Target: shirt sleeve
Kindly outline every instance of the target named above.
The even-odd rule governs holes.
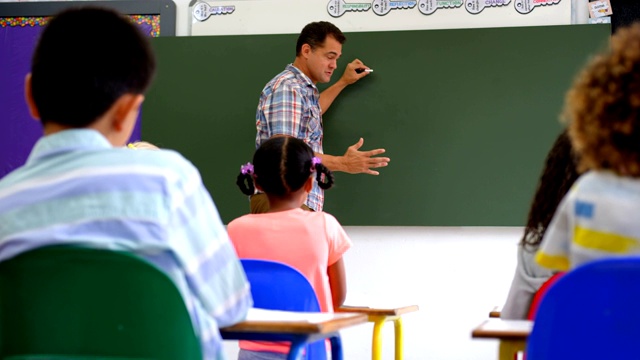
[[[270,93],[265,100],[262,110],[267,123],[268,137],[280,134],[297,137],[300,132],[301,120],[304,112],[305,100],[299,88],[289,83],[283,82]]]
[[[539,288],[553,275],[552,271],[540,267],[534,262],[535,252],[528,251],[519,245],[517,256],[517,265],[513,279],[507,298],[506,302],[501,311],[501,318],[508,319],[522,320],[526,319],[532,302],[535,295]]]
[[[329,214],[325,213],[325,224],[328,244],[329,246],[328,266],[332,265],[339,260],[348,249],[352,246],[352,242],[336,218]]]
[[[205,311],[216,320],[219,327],[231,325],[243,320],[252,304],[252,300],[249,285],[240,262],[237,256],[211,197],[202,183],[198,172],[194,169],[186,178],[188,183],[181,186],[180,195],[174,201],[172,219],[170,227],[172,246],[179,255],[188,286],[194,297]]]
[[[570,226],[570,222],[573,200],[570,192],[561,202],[549,226],[545,232],[540,248],[535,259],[539,265],[549,269],[561,271],[566,271],[570,268],[569,258],[569,254],[572,230]]]

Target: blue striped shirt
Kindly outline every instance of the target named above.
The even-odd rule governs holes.
[[[309,77],[290,63],[285,70],[272,79],[265,87],[262,92],[257,109],[256,120],[257,133],[256,138],[256,148],[271,137],[280,134],[292,136],[302,140],[310,146],[315,153],[323,153],[323,128],[318,90]],[[315,211],[322,211],[324,200],[324,193],[315,180],[312,189],[305,204]]]
[[[25,165],[0,180],[0,262],[33,248],[54,244],[83,244],[89,246],[134,252],[166,272],[176,284],[191,315],[194,328],[200,339],[205,359],[224,359],[218,327],[228,326],[244,319],[247,310],[252,304],[249,285],[213,202],[203,185],[198,171],[193,165],[176,152],[167,150],[133,150],[125,148],[115,148],[97,131],[86,129],[75,129],[60,132],[41,138],[34,147]]]

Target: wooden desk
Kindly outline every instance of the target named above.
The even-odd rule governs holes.
[[[332,359],[342,360],[340,345],[337,341],[338,331],[345,328],[367,322],[367,315],[360,313],[319,313],[291,312],[270,310],[251,308],[245,321],[219,329],[223,339],[234,340],[281,341],[291,341],[291,348],[287,360],[297,360],[302,350],[307,343],[329,338],[332,345]]]
[[[514,360],[514,354],[524,350],[526,345],[526,340],[532,330],[533,322],[528,320],[506,320],[494,318],[490,318],[474,329],[472,332],[472,338],[491,338],[500,340],[499,353],[498,359],[503,360]]]
[[[336,312],[346,312],[367,314],[368,321],[374,323],[374,329],[372,341],[372,360],[380,360],[382,355],[381,334],[383,324],[387,321],[393,321],[395,334],[395,360],[403,360],[403,337],[401,316],[404,314],[417,311],[419,309],[417,305],[412,305],[396,308],[378,308],[360,307],[344,306],[336,310]]]
[[[489,313],[489,317],[492,318],[500,318],[502,309],[502,306],[495,306]]]

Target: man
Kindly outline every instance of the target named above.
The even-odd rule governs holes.
[[[124,146],[130,137],[146,91],[155,71],[155,60],[147,40],[131,21],[110,10],[94,8],[66,10],[52,19],[41,35],[33,57],[31,71],[24,82],[27,104],[33,117],[43,123],[44,135],[36,144],[25,164],[0,180],[0,262],[32,249],[53,244],[73,244],[91,247],[130,251],[151,262],[170,276],[180,291],[190,312],[195,332],[200,337],[204,359],[224,359],[218,328],[243,320],[252,302],[246,278],[214,205],[195,167],[178,153],[166,150],[132,150]]]
[[[305,26],[298,38],[296,46],[296,57],[293,63],[286,66],[285,70],[272,79],[263,89],[257,109],[256,120],[257,131],[256,140],[256,148],[274,135],[288,135],[304,140],[321,160],[330,170],[352,173],[380,174],[372,168],[387,166],[390,159],[386,157],[374,157],[385,152],[384,148],[368,151],[360,151],[364,141],[362,138],[356,143],[348,148],[343,156],[334,156],[323,153],[323,131],[322,114],[327,111],[340,92],[347,86],[370,74],[370,69],[357,59],[348,64],[342,77],[334,84],[320,94],[316,86],[318,82],[324,83],[329,82],[342,52],[342,45],[346,39],[343,33],[333,24],[321,21],[311,23]],[[324,203],[324,193],[315,182],[303,209],[321,211]],[[251,213],[260,213],[269,211],[267,196],[259,192],[251,197]]]

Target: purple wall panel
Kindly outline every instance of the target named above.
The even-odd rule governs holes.
[[[0,28],[0,173],[0,177],[24,163],[33,145],[42,134],[41,125],[30,116],[24,98],[24,79],[29,70],[31,54],[42,27],[16,27],[8,26]]]
[[[0,178],[4,177],[7,173],[24,164],[34,144],[42,135],[42,126],[30,116],[24,98],[24,79],[30,68],[31,57],[39,35],[43,28],[42,26],[30,26],[0,26]],[[130,141],[141,140],[141,114],[140,114]],[[152,34],[152,25],[143,23],[139,25],[146,34]]]

